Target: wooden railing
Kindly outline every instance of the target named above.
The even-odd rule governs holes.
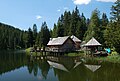
[[[71,49],[67,49],[55,48],[47,48],[46,51],[53,52],[66,52],[73,51]]]

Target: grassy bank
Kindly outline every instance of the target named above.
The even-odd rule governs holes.
[[[96,57],[95,59],[97,60],[106,61],[114,63],[120,63],[120,55],[112,55],[114,56],[110,55],[106,57]]]
[[[31,47],[26,49],[25,48],[26,53],[30,53]]]
[[[31,51],[32,47],[25,49],[26,54],[28,55],[37,56],[44,55],[44,53],[40,52],[29,52]],[[46,52],[46,54],[47,54],[47,53]]]
[[[106,61],[114,63],[120,63],[120,55],[115,51],[113,51],[110,55],[109,53],[107,57],[97,57],[94,59],[99,60]]]
[[[32,54],[33,56],[40,55],[38,53],[34,52],[30,52],[32,48],[31,46],[30,48],[28,48],[25,50],[27,55],[31,55]]]
[[[84,51],[78,51],[76,52],[66,53],[65,56],[72,56],[70,57],[75,56],[81,56],[81,57],[85,55]]]
[[[115,63],[120,63],[120,55],[116,52],[115,51],[113,52],[106,57],[93,57],[93,59],[100,61],[105,61]],[[78,52],[68,53],[67,56],[79,56],[88,58],[92,58],[87,56],[86,56],[84,52],[82,51]]]

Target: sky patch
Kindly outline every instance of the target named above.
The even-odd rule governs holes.
[[[68,7],[64,7],[64,10],[68,10]]]
[[[64,11],[70,11],[72,13],[76,6],[76,4],[80,12],[80,14],[83,12],[86,18],[90,18],[91,16],[92,11],[97,8],[98,8],[102,15],[103,12],[106,13],[108,18],[110,18],[111,15],[110,14],[111,10],[110,10],[113,4],[116,0],[35,0],[37,1],[30,0],[28,4],[28,0],[17,0],[19,1],[11,0],[1,0],[0,5],[0,10],[2,10],[2,12],[0,12],[0,22],[4,22],[10,25],[17,26],[15,27],[20,28],[26,30],[31,26],[31,24],[41,25],[44,22],[42,21],[46,21],[48,26],[48,27],[52,29],[54,27],[54,23],[56,23],[61,15],[62,14],[64,14]]]

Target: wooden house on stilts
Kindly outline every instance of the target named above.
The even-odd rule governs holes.
[[[53,52],[70,52],[75,50],[75,42],[68,36],[66,36],[64,37],[50,38],[50,40],[47,45],[48,49],[48,51]]]
[[[88,55],[90,51],[91,54],[95,53],[95,51],[97,51],[99,46],[101,46],[101,44],[93,37],[83,46],[85,46],[87,51],[88,51],[88,53],[86,51],[86,55],[87,53]]]

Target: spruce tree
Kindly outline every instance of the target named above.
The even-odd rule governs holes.
[[[79,23],[80,21],[80,16],[79,11],[76,5],[75,11],[74,9],[71,16],[71,19],[70,28],[69,35],[76,35],[76,32],[78,34],[78,32],[75,31],[78,29],[79,29],[80,25]]]
[[[104,35],[103,36],[105,41],[104,42],[104,46],[107,47],[113,48],[114,47],[113,42],[114,44],[114,34],[115,30],[113,26],[114,26],[112,23],[112,21],[110,21],[106,28],[104,32]]]
[[[105,12],[104,14],[103,12],[101,21],[102,29],[106,29],[105,28],[109,22],[107,16]]]
[[[104,14],[103,12],[101,21],[100,26],[100,32],[101,30],[100,35],[100,40],[101,44],[105,45],[104,32],[107,32],[105,31],[109,22],[107,16],[105,12]]]
[[[111,9],[111,14],[112,18],[111,16],[112,25],[114,26],[112,26],[115,31],[113,32],[114,36],[114,37],[113,41],[114,40],[113,44],[116,49],[117,52],[120,53],[120,34],[119,36],[120,32],[120,0],[117,0],[114,4]]]
[[[52,33],[52,37],[56,38],[57,36],[57,25],[55,23],[54,26]]]
[[[50,36],[50,32],[46,23],[47,22],[43,22],[41,27],[40,34],[40,42],[41,46],[44,46],[42,47],[47,46],[48,41],[49,43]]]
[[[30,29],[29,27],[28,31],[27,35],[28,33],[27,40],[27,47],[33,47],[34,42],[33,41],[33,32],[31,28]]]
[[[37,38],[37,25],[35,23],[33,26],[33,42],[35,46],[35,42]]]
[[[120,0],[118,0],[113,4],[115,5],[112,5],[111,10],[111,14],[110,12],[111,16],[111,20],[116,22],[120,22]]]
[[[83,13],[82,12],[81,19],[81,28],[80,26],[81,30],[80,28],[81,33],[79,35],[79,39],[83,40],[84,35],[87,30],[87,23],[90,23],[88,22],[87,21]]]
[[[71,18],[71,14],[69,10],[68,12],[66,11],[65,10],[64,15],[63,19],[64,17],[63,22],[64,20],[63,24],[64,30],[64,34],[65,36],[69,35],[70,28]]]
[[[86,35],[85,40],[88,41],[93,37],[95,37],[99,42],[100,38],[100,14],[99,10],[95,9],[92,13],[91,20],[90,18],[90,23],[86,32],[86,33],[85,37]]]
[[[64,36],[64,32],[63,21],[64,23],[63,19],[63,15],[60,15],[62,16],[58,19],[57,28],[57,37],[63,37]]]

